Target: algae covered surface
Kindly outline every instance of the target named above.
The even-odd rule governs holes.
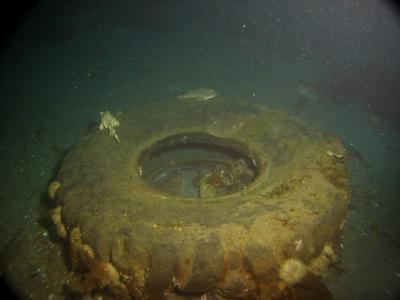
[[[106,262],[120,273],[118,279],[110,280],[108,275],[88,287],[86,278],[78,290],[84,294],[104,289],[117,297],[143,297],[158,298],[167,293],[189,296],[194,293],[213,295],[220,290],[232,296],[240,293],[244,297],[269,297],[279,284],[278,269],[285,259],[295,257],[312,266],[312,259],[318,257],[325,245],[334,244],[337,252],[341,225],[345,220],[349,194],[348,178],[344,160],[327,155],[326,150],[346,154],[339,140],[327,139],[315,128],[295,118],[262,106],[220,98],[208,103],[195,101],[185,104],[169,101],[155,105],[137,106],[121,115],[119,128],[120,144],[116,144],[109,136],[97,131],[90,132],[66,155],[56,177],[62,184],[56,196],[62,208],[64,225],[70,233],[79,229],[82,241],[76,246],[75,239],[69,239],[69,245],[74,251],[70,253],[72,260],[79,263],[73,268],[76,273],[81,272],[80,262],[90,269],[85,276],[92,276],[91,269],[97,270],[97,264]],[[196,145],[196,143],[219,144],[247,155],[257,174],[254,182],[244,189],[228,195],[206,197],[196,200],[188,200],[179,196],[162,194],[148,187],[142,180],[141,161],[144,153],[148,153],[150,147],[155,147],[155,153],[180,145]],[[221,125],[223,131],[214,130],[215,123],[230,121]],[[143,118],[153,125],[144,130]],[[283,134],[277,134],[273,128],[279,128]],[[232,288],[234,279],[241,283]],[[272,271],[266,278],[266,270]],[[89,262],[87,251],[91,252]],[[320,276],[327,271],[319,271]],[[136,274],[146,274],[144,278]],[[203,190],[199,193],[211,193]]]

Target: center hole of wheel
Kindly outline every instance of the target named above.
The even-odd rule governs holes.
[[[204,133],[183,133],[164,138],[142,152],[139,163],[143,180],[152,188],[164,194],[179,197],[195,199],[215,198],[239,192],[247,188],[254,181],[258,174],[257,161],[256,157],[245,144],[231,139],[220,138]]]

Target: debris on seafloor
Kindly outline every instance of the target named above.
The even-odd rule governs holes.
[[[206,101],[215,98],[217,95],[216,91],[212,89],[208,88],[199,88],[197,89],[196,89],[180,95],[179,94],[177,98],[180,100],[189,100],[202,101]]]
[[[339,153],[334,152],[331,150],[327,150],[326,154],[331,157],[333,157],[337,159],[343,159],[344,157],[344,155]]]
[[[106,112],[100,112],[101,122],[99,126],[99,130],[108,129],[109,133],[110,136],[114,137],[114,138],[118,144],[120,141],[119,137],[116,132],[116,128],[114,128],[119,126],[119,121],[108,111],[104,111]]]

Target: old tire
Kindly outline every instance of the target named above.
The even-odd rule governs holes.
[[[182,102],[178,100],[141,107],[137,106],[117,117],[120,122],[117,132],[121,142],[117,143],[107,132],[94,129],[80,141],[64,158],[57,177],[62,184],[57,193],[57,200],[62,209],[62,219],[68,232],[78,228],[82,243],[93,249],[95,260],[110,263],[119,273],[119,291],[127,298],[160,299],[171,294],[196,295],[215,293],[220,297],[267,298],[279,292],[279,269],[283,262],[293,257],[306,265],[319,255],[326,244],[335,245],[346,214],[348,198],[348,180],[343,156],[346,152],[339,140],[327,137],[311,126],[297,119],[259,105],[229,101],[217,98],[209,101]],[[170,195],[156,190],[143,180],[141,165],[154,152],[173,144],[184,147],[188,143],[210,143],[239,152],[251,160],[256,174],[254,181],[241,191],[221,196],[195,200]],[[113,281],[101,281],[93,289],[113,290]],[[82,253],[71,251],[71,260],[83,263]],[[75,265],[76,272],[87,272],[88,264],[85,269]],[[77,241],[70,238],[71,245]]]

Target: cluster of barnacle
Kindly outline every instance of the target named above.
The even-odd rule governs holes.
[[[61,214],[62,216],[62,206],[58,205],[56,208],[51,211],[50,216],[50,217],[54,224],[56,228],[56,231],[59,237],[63,239],[67,238],[67,231],[65,225],[63,224]],[[50,199],[55,200],[56,198],[56,194],[58,190],[61,186],[60,182],[56,180],[51,183],[48,188],[48,194],[50,198]]]
[[[300,260],[296,258],[290,258],[284,261],[280,267],[279,274],[280,278],[284,284],[290,286],[299,283],[305,276],[308,272],[314,275],[319,277],[325,275],[329,267],[329,266],[337,262],[338,258],[333,249],[331,244],[326,244],[322,250],[320,255],[310,261],[308,265],[307,265]]]
[[[118,296],[119,299],[123,299],[128,298],[128,293],[126,288],[120,279],[120,275],[114,266],[109,262],[96,259],[93,249],[82,241],[80,230],[77,226],[71,230],[69,239],[70,245],[70,253],[73,269],[84,275],[81,278],[72,283],[70,287],[74,291],[84,295],[96,291],[105,289],[114,296]]]
[[[51,211],[50,216],[56,228],[57,233],[61,239],[68,239],[72,269],[78,274],[83,274],[79,278],[70,284],[70,289],[74,292],[84,295],[89,295],[93,292],[105,290],[114,297],[121,299],[128,299],[128,292],[124,284],[120,279],[120,275],[114,266],[109,262],[96,259],[94,251],[91,246],[83,242],[80,230],[77,226],[68,232],[62,220],[62,206],[59,205]],[[55,200],[57,192],[61,185],[60,181],[54,181],[49,185],[48,192],[50,198]]]

